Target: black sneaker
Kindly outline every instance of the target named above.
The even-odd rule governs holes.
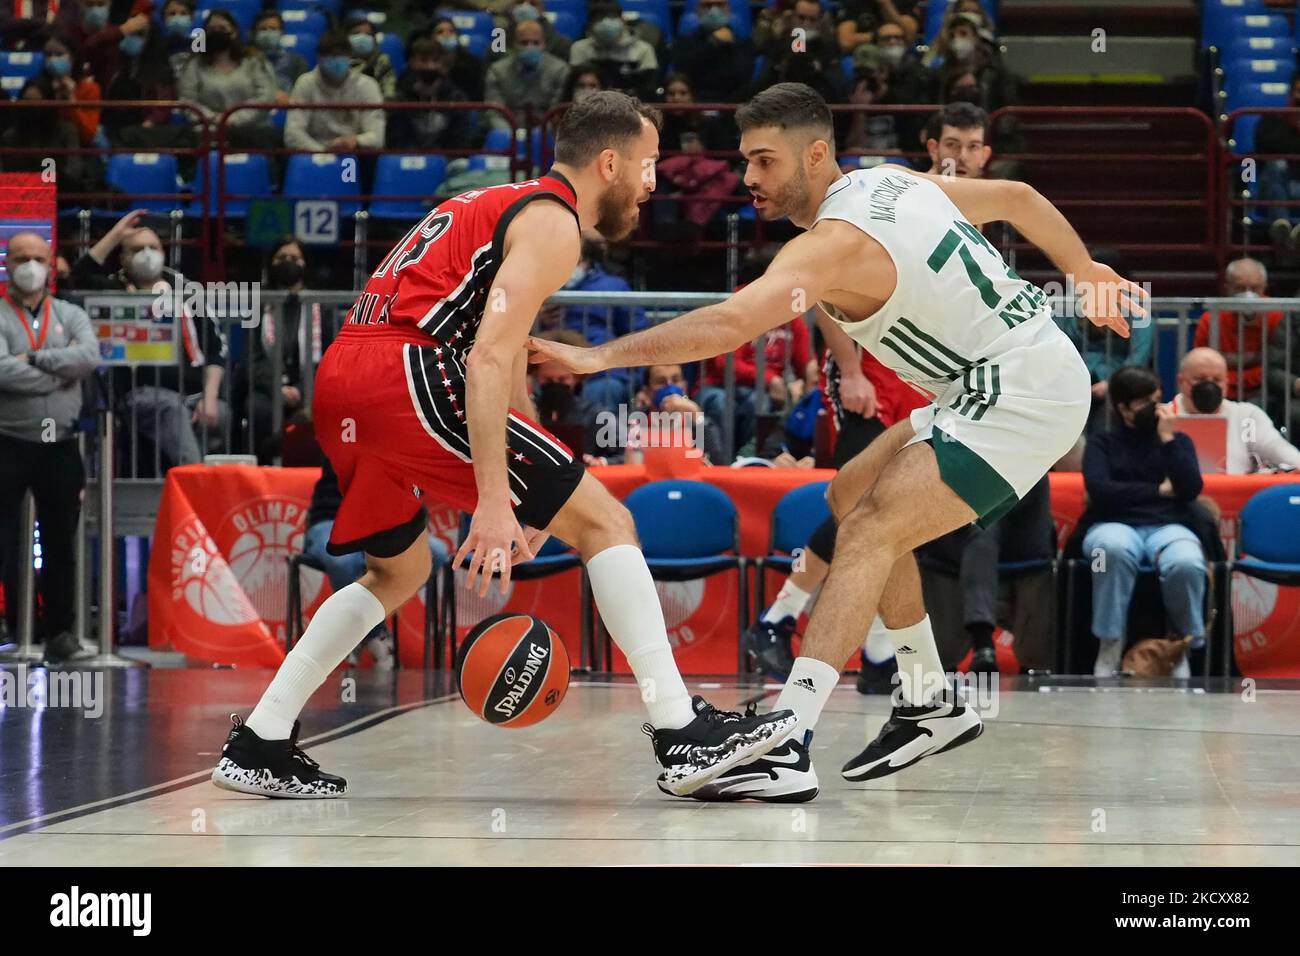
[[[651,737],[656,757],[664,769],[658,779],[660,789],[677,796],[687,795],[736,766],[767,753],[780,745],[796,726],[797,719],[792,711],[786,709],[758,716],[752,704],[744,715],[718,710],[698,695],[691,702],[696,718],[681,729],[656,729],[647,723],[642,730]]]
[[[45,660],[51,664],[72,663],[89,659],[97,655],[97,648],[86,643],[81,642],[76,635],[68,631],[63,631],[51,637],[46,641],[45,650]]]
[[[896,658],[892,657],[888,660],[881,663],[874,663],[869,661],[864,653],[862,657],[861,667],[855,685],[858,692],[865,695],[881,694],[886,695],[891,694],[896,683],[897,667]]]
[[[287,740],[264,740],[247,727],[237,715],[232,714],[231,719],[234,726],[223,748],[221,760],[211,776],[216,787],[237,792],[280,798],[317,799],[344,796],[347,786],[344,778],[322,772],[318,764],[297,746],[300,724],[295,721],[291,735]]]
[[[761,619],[750,626],[743,638],[743,646],[754,666],[762,675],[782,681],[788,678],[795,660],[791,648],[791,642],[795,631],[796,623],[794,616],[787,616],[778,623],[771,623]]]
[[[819,791],[818,778],[812,766],[809,753],[813,731],[805,731],[802,741],[790,738],[763,756],[735,767],[689,794],[691,799],[709,802],[732,802],[746,800],[773,803],[801,803],[814,799]],[[660,783],[660,789],[666,793],[672,793]]]
[[[968,672],[974,674],[999,674],[999,668],[995,649],[991,647],[981,647],[974,650]]]
[[[844,765],[841,775],[846,779],[856,781],[880,778],[909,767],[921,759],[956,747],[975,739],[982,733],[983,725],[979,715],[963,704],[946,701],[936,705],[923,707],[895,706],[890,717],[874,740],[857,756]]]

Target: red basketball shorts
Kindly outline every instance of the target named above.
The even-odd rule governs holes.
[[[342,499],[327,549],[332,554],[362,551],[382,558],[400,554],[426,529],[427,515],[421,499],[424,495],[469,513],[476,509],[477,495],[467,426],[463,361],[451,350],[420,333],[395,327],[346,326],[323,356],[314,384],[312,408],[315,435],[338,475]],[[507,429],[509,490],[520,523],[545,529],[576,488],[585,469],[568,447],[534,422],[511,409]]]

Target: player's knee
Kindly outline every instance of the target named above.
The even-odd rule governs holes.
[[[607,513],[604,517],[605,530],[608,534],[619,539],[620,543],[636,544],[638,539],[634,520],[630,512],[625,505],[615,499],[607,509]]]
[[[906,524],[894,511],[885,508],[869,493],[852,507],[840,521],[836,539],[836,554],[842,554],[846,550],[875,552],[886,551],[893,555],[900,554],[905,550]]]

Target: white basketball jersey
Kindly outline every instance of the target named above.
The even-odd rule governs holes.
[[[1063,337],[1052,321],[1044,292],[1016,275],[993,246],[970,223],[936,183],[900,170],[881,168],[854,171],[832,184],[815,217],[850,222],[879,242],[891,256],[897,271],[897,289],[877,313],[861,321],[850,321],[830,303],[819,303],[854,339],[904,380],[935,396],[944,393],[959,377],[980,375],[980,368],[1003,352],[1049,332],[1044,323]]]

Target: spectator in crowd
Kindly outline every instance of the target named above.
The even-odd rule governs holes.
[[[539,116],[559,102],[569,71],[568,64],[545,49],[543,29],[537,20],[524,20],[514,23],[511,52],[488,67],[485,85],[484,101],[500,104],[511,112],[517,125],[523,127],[527,110],[531,109]],[[497,112],[487,112],[486,116],[492,128],[510,128],[510,122],[505,115]]]
[[[332,555],[326,548],[342,499],[337,476],[327,457],[322,456],[321,475],[314,487],[306,521],[303,550],[304,555],[320,563],[333,589],[337,591],[356,581],[366,570],[364,552],[356,551],[340,555]],[[394,669],[397,648],[384,620],[366,634],[348,661],[356,666],[361,649],[370,651],[376,670],[387,671]],[[426,534],[432,554],[434,573],[449,561],[449,550],[436,536]]]
[[[753,28],[753,41],[756,52],[769,58],[788,49],[796,37],[809,43],[818,38],[833,38],[836,33],[835,22],[829,12],[823,9],[820,0],[778,0],[757,13]],[[801,29],[803,34],[794,34],[795,27]],[[805,6],[799,8],[801,1]]]
[[[44,70],[51,83],[54,99],[67,101],[96,102],[101,101],[101,88],[87,72],[74,77],[74,59],[73,52],[68,42],[54,35],[47,39],[43,48],[45,59]],[[82,146],[89,146],[95,142],[100,131],[100,110],[93,108],[62,109],[61,117],[72,123],[77,130],[79,141]]]
[[[661,154],[674,152],[727,151],[734,149],[736,140],[734,130],[719,114],[713,111],[698,110],[680,111],[665,109],[659,141]],[[696,104],[697,97],[688,76],[678,73],[671,73],[664,80],[664,103],[669,106]]]
[[[300,54],[283,49],[281,42],[284,34],[283,19],[278,11],[268,9],[259,13],[253,24],[252,41],[254,46],[267,60],[275,74],[278,89],[283,96],[277,98],[277,102],[287,102],[288,94],[299,77],[309,70],[307,62]]]
[[[101,90],[106,88],[109,80],[118,71],[120,58],[128,49],[138,48],[139,40],[126,41],[127,36],[141,35],[149,26],[151,0],[136,0],[131,6],[131,14],[119,25],[109,21],[109,4],[95,1],[83,3],[83,15],[80,23],[67,32],[66,39],[70,47],[80,53],[80,59],[73,67],[74,75],[81,76],[87,69]]]
[[[818,0],[796,0],[788,15],[777,22],[790,25],[781,33],[775,32],[767,46],[768,62],[755,88],[761,89],[779,82],[801,82],[813,88],[828,102],[840,102],[842,98],[842,69],[838,43],[831,29],[822,21],[829,21]]]
[[[1292,112],[1269,112],[1260,117],[1255,132],[1255,150],[1261,153],[1300,154],[1300,114]],[[1259,193],[1261,199],[1276,200],[1300,200],[1300,160],[1277,159],[1264,161],[1259,168]],[[1300,206],[1276,206],[1269,209],[1273,219],[1269,234],[1276,250],[1284,255],[1295,252],[1300,246],[1300,216]],[[1287,105],[1292,111],[1300,107],[1300,76],[1291,81]]]
[[[173,76],[177,76],[194,52],[196,34],[195,7],[193,0],[167,0],[163,8],[164,35],[166,46],[166,56]]]
[[[1280,311],[1221,311],[1214,322],[1208,310],[1200,316],[1194,338],[1194,345],[1218,348],[1228,363],[1228,394],[1235,400],[1254,401],[1259,395],[1264,380],[1263,353],[1264,338],[1278,327],[1284,317]],[[1225,271],[1223,296],[1249,301],[1267,297],[1268,274],[1264,264],[1252,258],[1243,257],[1229,263]],[[1214,332],[1217,327],[1217,342]]]
[[[82,407],[81,381],[91,376],[99,360],[99,350],[90,320],[82,309],[47,293],[47,278],[53,264],[49,243],[34,232],[18,232],[9,238],[5,260],[8,284],[0,304],[0,557],[5,595],[5,617],[10,635],[18,634],[21,512],[26,491],[33,492],[41,539],[42,564],[37,583],[40,596],[38,625],[43,631],[46,660],[56,663],[93,656],[95,649],[81,645],[73,632],[76,605],[75,542],[85,478],[84,468],[72,427]]]
[[[655,86],[659,65],[654,48],[650,43],[636,37],[627,27],[622,17],[622,10],[615,2],[596,2],[589,7],[588,35],[572,44],[569,61],[573,67],[591,65],[600,70],[604,87],[625,91],[648,101]]]
[[[572,39],[557,31],[552,22],[544,16],[546,12],[544,0],[517,0],[511,10],[512,21],[516,24],[529,21],[535,21],[541,25],[544,35],[544,49],[568,64],[572,43]]]
[[[690,34],[679,34],[673,44],[672,53],[674,66],[689,78],[696,95],[701,102],[735,102],[741,97],[752,79],[755,53],[752,40],[736,35],[728,0],[699,0],[696,10],[699,22],[698,28]]]
[[[270,251],[265,280],[269,289],[289,293],[282,306],[265,305],[260,325],[246,337],[249,352],[236,369],[233,401],[239,418],[247,424],[248,446],[263,464],[270,464],[279,452],[281,434],[273,429],[275,393],[281,397],[282,425],[304,409],[303,368],[309,361],[313,366],[333,338],[339,324],[336,307],[315,302],[305,305],[299,297],[306,288],[309,275],[305,248],[295,239],[282,237]],[[277,382],[275,375],[273,353],[277,340],[280,348],[280,374]]]
[[[719,428],[686,393],[687,384],[681,365],[654,365],[647,368],[645,382],[637,395],[636,403],[638,410],[651,414],[659,413],[657,437],[645,436],[651,441],[657,440],[661,446],[668,440],[679,435],[691,436],[691,441],[702,441],[702,445],[692,446],[701,449],[706,464],[726,464]],[[651,428],[656,420],[651,419]]]
[[[853,54],[853,82],[848,101],[853,104],[882,106],[913,105],[934,102],[932,76],[906,48],[901,27],[890,22],[877,28],[882,45],[860,45]],[[873,113],[855,112],[843,122],[840,136],[846,150],[879,150],[910,149],[927,121],[925,111],[907,113]]]
[[[379,86],[373,78],[351,69],[350,58],[352,49],[346,35],[339,33],[323,35],[318,45],[318,62],[316,68],[302,75],[295,84],[289,100],[296,104],[360,103],[374,104],[373,109],[325,110],[288,110],[284,133],[285,144],[289,149],[313,152],[348,152],[360,148],[382,148],[385,144],[385,115],[380,106],[384,100]]]
[[[988,114],[978,107],[968,102],[956,102],[946,106],[933,116],[933,129],[927,137],[925,144],[930,160],[929,172],[933,174],[975,178],[983,178],[992,150],[986,142],[988,131]]]
[[[848,55],[863,44],[874,42],[878,46],[883,45],[880,36],[881,27],[889,25],[897,28],[908,48],[915,42],[919,28],[918,0],[847,0],[839,6],[836,23],[836,32],[842,54]]]
[[[600,70],[593,66],[573,67],[569,72],[561,98],[561,103],[569,103],[579,101],[591,93],[605,88]]]
[[[195,317],[187,311],[179,325],[183,355],[178,365],[158,366],[132,383],[129,375],[120,375],[115,382],[132,417],[133,432],[155,444],[164,466],[200,463],[205,452],[220,447],[229,419],[229,407],[221,396],[227,354],[226,339],[216,317]],[[166,266],[162,242],[152,229],[138,225],[146,211],[137,209],[124,216],[107,233],[73,264],[71,281],[74,288],[109,290],[155,294],[170,305],[179,275]],[[154,384],[137,384],[146,379]]]
[[[530,367],[533,380],[532,395],[540,424],[554,432],[559,428],[581,427],[583,431],[582,458],[587,465],[599,465],[622,462],[623,447],[612,445],[603,448],[602,443],[614,430],[601,431],[600,408],[589,402],[581,392],[581,378],[556,361],[546,361]],[[582,334],[566,328],[558,328],[540,333],[537,337],[577,347],[586,347],[590,344]]]
[[[1279,324],[1274,330],[1270,343],[1270,360],[1266,374],[1268,389],[1265,407],[1279,426],[1287,429],[1288,435],[1293,442],[1300,434],[1300,321],[1293,317],[1290,321]]]
[[[649,327],[643,307],[601,307],[569,306],[564,310],[563,323],[565,327],[582,335],[592,345],[598,345]],[[572,274],[563,287],[564,291],[601,292],[629,292],[631,288],[625,279],[604,270],[605,247],[601,241],[584,239],[581,246],[581,257]],[[586,378],[582,385],[583,398],[596,410],[616,412],[619,405],[627,402],[631,392],[632,370],[619,368],[608,370]]]
[[[1252,403],[1232,401],[1224,396],[1228,380],[1228,365],[1220,353],[1208,347],[1193,348],[1183,357],[1177,379],[1179,392],[1169,406],[1178,417],[1219,417],[1227,420],[1227,449],[1226,470],[1227,474],[1243,474],[1273,468],[1300,469],[1300,451],[1279,433],[1263,409]]]
[[[179,99],[194,103],[209,122],[214,122],[227,110],[245,103],[275,102],[278,88],[274,71],[264,56],[250,55],[240,39],[240,27],[232,16],[219,9],[209,13],[204,23],[205,50],[194,55],[184,64],[177,78]],[[272,124],[270,112],[265,109],[243,109],[232,113],[226,120],[229,144],[235,148],[267,149],[281,146],[280,132]]]
[[[60,115],[60,110],[52,108],[30,108],[10,111],[21,120],[14,123],[0,135],[0,144],[5,150],[28,149],[37,151],[22,153],[6,153],[0,160],[0,169],[6,172],[46,172],[45,159],[53,160],[56,182],[60,193],[92,192],[100,186],[101,179],[96,160],[92,157],[66,152],[82,147],[76,127]],[[21,88],[19,99],[26,102],[54,102],[54,86],[46,75],[30,77]]]
[[[1128,614],[1139,565],[1145,561],[1157,569],[1166,610],[1175,636],[1201,643],[1205,633],[1203,605],[1206,582],[1206,562],[1200,540],[1193,529],[1195,500],[1203,488],[1195,447],[1189,437],[1175,430],[1176,414],[1160,401],[1160,381],[1150,369],[1128,365],[1116,371],[1109,382],[1108,396],[1120,421],[1114,428],[1091,436],[1084,453],[1084,481],[1089,503],[1081,522],[1090,524],[1083,538],[1084,556],[1090,560],[1093,579],[1092,633],[1101,642],[1094,669],[1095,676],[1109,676],[1118,670],[1124,648]],[[1174,676],[1189,676],[1185,656]]]
[[[485,68],[483,61],[471,53],[461,42],[456,26],[448,16],[438,16],[429,35],[451,56],[448,72],[448,76],[455,85],[465,91],[472,102],[484,102]]]
[[[379,87],[384,100],[392,100],[396,97],[397,75],[389,56],[378,48],[375,28],[364,11],[354,10],[345,15],[344,24],[353,58],[352,67],[374,80]]]
[[[938,75],[938,86],[944,103],[963,101],[972,102],[990,112],[1018,99],[1015,77],[1005,68],[992,34],[983,28],[978,17],[972,14],[956,14],[940,34],[926,60],[926,65]]]
[[[388,146],[394,149],[434,150],[439,149],[466,149],[472,147],[475,133],[468,110],[427,109],[394,110],[390,113],[385,140]],[[457,87],[447,74],[452,57],[438,43],[427,37],[415,41],[411,47],[407,71],[398,84],[398,101],[434,104],[463,103],[469,99],[466,93]]]
[[[122,55],[118,69],[111,79],[105,92],[105,99],[112,101],[176,100],[176,82],[167,53],[167,38],[151,22],[144,33],[144,44],[136,55]],[[112,145],[149,150],[161,148],[183,148],[194,144],[192,129],[171,125],[171,110],[163,107],[153,109],[135,108],[109,108],[102,111],[102,122],[106,137]]]

